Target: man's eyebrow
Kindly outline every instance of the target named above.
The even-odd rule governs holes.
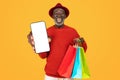
[[[63,10],[56,11],[58,10],[54,11],[54,13],[57,12],[61,12],[65,13],[65,11]]]

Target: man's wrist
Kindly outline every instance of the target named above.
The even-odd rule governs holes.
[[[79,41],[81,43],[85,42],[84,41],[84,39],[83,38],[79,38],[78,42]]]

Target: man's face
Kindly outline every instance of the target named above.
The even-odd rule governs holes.
[[[53,18],[57,27],[61,27],[64,23],[64,19],[66,18],[66,15],[64,10],[60,8],[56,8],[53,12]]]

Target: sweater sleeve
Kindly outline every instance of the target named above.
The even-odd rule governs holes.
[[[75,30],[73,31],[75,31],[74,35],[74,39],[78,38],[81,38],[77,31]],[[85,53],[87,49],[87,45],[85,41],[82,43],[82,48],[83,46]],[[75,43],[73,39],[72,45],[73,44],[74,46]]]
[[[49,53],[50,52],[43,52],[38,54],[40,58],[42,58],[43,59],[48,57]]]

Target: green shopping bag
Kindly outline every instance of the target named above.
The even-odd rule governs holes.
[[[90,73],[87,65],[86,60],[84,53],[84,49],[81,47],[77,47],[77,50],[75,60],[73,69],[71,77],[72,78],[85,79],[90,77]]]
[[[81,50],[80,51],[81,57],[82,69],[82,79],[89,78],[90,78],[90,74],[87,63],[86,62],[85,53],[84,55],[84,50],[81,46],[80,48]]]

